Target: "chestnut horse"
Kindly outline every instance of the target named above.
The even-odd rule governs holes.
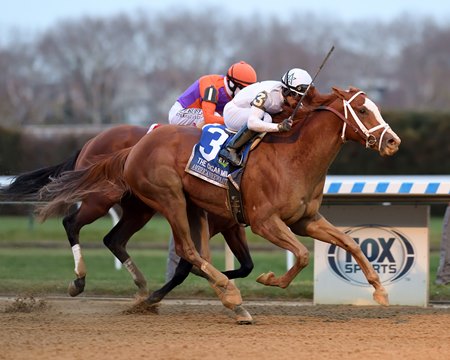
[[[383,119],[376,105],[360,89],[352,88],[346,91],[334,87],[332,93],[324,95],[317,94],[310,105],[295,113],[293,129],[286,133],[268,133],[249,157],[247,166],[242,178],[241,188],[245,217],[253,232],[284,249],[293,253],[296,259],[292,267],[283,275],[278,277],[272,272],[261,275],[258,280],[261,284],[286,288],[300,271],[308,264],[309,255],[305,246],[299,242],[295,235],[306,236],[339,246],[351,253],[369,282],[374,288],[373,299],[380,304],[388,305],[388,295],[381,283],[378,275],[355,241],[327,221],[319,212],[327,171],[345,141],[354,141],[378,152],[383,156],[391,156],[397,152],[401,141]],[[49,185],[45,191],[50,194],[53,200],[40,210],[43,217],[48,216],[60,205],[72,203],[87,196],[92,191],[122,194],[130,190],[147,205],[164,215],[172,226],[177,254],[204,271],[224,305],[232,310],[241,309],[242,298],[239,291],[232,282],[197,253],[191,237],[193,217],[201,227],[202,236],[206,236],[206,226],[205,211],[232,219],[231,207],[225,190],[184,172],[193,147],[199,141],[200,129],[168,125],[156,129],[130,149],[123,150],[109,156],[82,171],[67,173]],[[185,209],[190,202],[198,207],[194,216]],[[224,138],[223,133],[217,132],[216,145]],[[279,121],[289,115],[284,113],[275,121]],[[218,152],[221,148],[214,146],[210,150]]]
[[[83,292],[85,286],[86,268],[79,242],[79,234],[82,227],[106,215],[111,207],[117,203],[122,207],[122,215],[120,221],[104,238],[104,243],[111,251],[124,265],[131,274],[138,288],[141,295],[147,295],[147,283],[142,273],[137,267],[126,250],[126,245],[132,235],[140,229],[156,213],[130,194],[115,198],[98,193],[92,192],[88,197],[84,198],[79,207],[63,218],[63,224],[73,253],[77,278],[69,284],[69,292],[70,296],[76,296]],[[63,163],[32,171],[17,176],[10,185],[0,190],[0,198],[14,200],[37,200],[37,193],[54,178],[58,177],[62,172],[77,169],[82,169],[93,163],[99,155],[112,153],[118,150],[127,148],[137,143],[147,132],[147,128],[138,126],[120,125],[102,132],[87,142],[80,151]],[[225,272],[229,278],[246,277],[253,268],[253,264],[246,241],[244,228],[229,219],[221,218],[212,214],[208,219],[211,236],[220,232],[241,265],[238,269]],[[186,269],[190,264],[183,260],[179,265],[173,279],[152,294],[153,302],[158,302],[172,289],[187,277],[190,267]],[[203,246],[204,252],[208,250],[207,246]]]

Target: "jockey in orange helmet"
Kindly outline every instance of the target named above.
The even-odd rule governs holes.
[[[231,65],[226,75],[207,75],[203,76],[186,89],[174,104],[169,112],[169,123],[172,124],[202,126],[204,124],[217,123],[224,124],[223,114],[223,110],[226,104],[243,88],[257,81],[257,76],[255,71],[252,66],[243,61]]]

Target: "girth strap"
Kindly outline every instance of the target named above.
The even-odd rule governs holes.
[[[247,226],[248,224],[245,215],[242,197],[240,190],[240,186],[243,172],[245,168],[239,168],[233,172],[228,175],[228,198],[230,205],[232,214],[237,222],[242,225]]]

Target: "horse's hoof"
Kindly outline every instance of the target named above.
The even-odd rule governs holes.
[[[69,295],[72,297],[74,297],[80,294],[84,291],[85,285],[85,277],[81,277],[83,278],[78,278],[69,283],[68,290]]]
[[[229,281],[227,285],[224,287],[217,286],[217,285],[210,282],[210,285],[225,307],[229,309],[234,310],[238,306],[242,304],[242,298],[239,290],[233,283]]]
[[[162,299],[161,297],[153,292],[144,300],[146,304],[150,305],[154,305],[159,304]]]
[[[384,306],[388,306],[389,304],[388,293],[384,290],[376,290],[373,295],[373,299],[379,304]]]
[[[270,280],[274,278],[275,276],[273,272],[267,272],[269,273],[264,273],[259,276],[256,280],[258,282],[264,285],[271,285]]]
[[[235,312],[236,316],[236,323],[239,325],[246,325],[253,324],[253,319],[251,315],[249,313],[242,305],[238,305],[232,310]]]
[[[140,302],[144,301],[148,298],[149,294],[149,293],[147,289],[141,289],[135,294],[135,298],[136,302]]]
[[[159,314],[159,304],[149,304],[147,301],[143,300],[145,301],[136,302],[129,308],[123,311],[124,314]]]
[[[224,306],[229,308],[233,308],[242,304],[242,298],[240,292],[240,290],[230,283],[229,284],[233,286],[231,286],[227,285],[227,286],[224,293],[223,294],[223,298],[221,299]]]

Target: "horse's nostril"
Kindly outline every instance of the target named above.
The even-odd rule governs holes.
[[[388,140],[387,143],[390,146],[398,146],[400,143],[401,142],[396,140],[398,139],[392,138]]]

